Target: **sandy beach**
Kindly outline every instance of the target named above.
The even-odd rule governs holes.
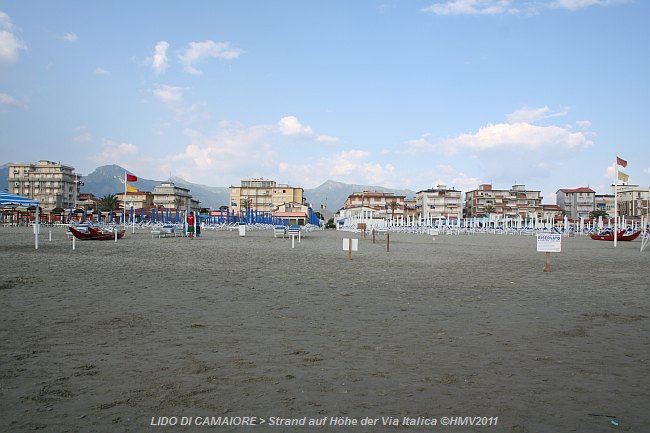
[[[0,354],[0,430],[6,432],[205,432],[209,431],[264,432],[554,432],[642,432],[650,429],[650,295],[650,251],[639,253],[639,242],[613,244],[580,237],[562,239],[562,252],[552,256],[552,272],[544,273],[545,255],[536,251],[535,237],[493,235],[435,236],[392,233],[389,253],[384,240],[375,244],[364,238],[350,261],[340,239],[361,235],[331,230],[312,232],[292,249],[290,239],[274,238],[271,231],[250,231],[242,238],[234,231],[203,231],[200,239],[152,238],[148,230],[129,232],[120,242],[77,242],[74,252],[63,228],[43,228],[37,251],[30,228],[0,228]],[[196,425],[215,417],[259,417],[265,422],[257,426]],[[324,426],[272,425],[274,417],[326,422]],[[442,426],[453,417],[470,417],[486,425]],[[335,425],[338,418],[357,421],[357,425]],[[176,426],[164,426],[165,417],[176,417]],[[412,418],[421,425],[406,425]]]

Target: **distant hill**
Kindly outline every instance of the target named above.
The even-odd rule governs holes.
[[[354,184],[347,184],[331,180],[327,180],[326,182],[314,189],[305,189],[305,195],[308,202],[312,204],[313,209],[317,211],[321,208],[321,205],[326,205],[328,210],[335,213],[342,208],[344,203],[348,196],[355,192],[369,191],[388,192],[398,195],[403,195],[407,198],[411,198],[415,197],[416,192],[406,189],[395,189],[378,186],[373,186]]]
[[[8,183],[9,163],[7,163],[1,166],[0,167],[0,191],[4,191],[8,190]]]
[[[97,197],[101,197],[110,194],[116,194],[124,191],[124,186],[119,179],[124,177],[125,169],[117,165],[106,165],[98,167],[91,173],[81,179],[82,185],[80,189],[81,193],[92,193]],[[161,183],[158,181],[140,178],[139,177],[137,182],[131,184],[142,191],[153,191],[154,187]]]
[[[322,213],[328,218],[342,207],[348,196],[354,192],[369,191],[390,192],[410,198],[415,197],[415,192],[407,189],[394,189],[378,186],[372,186],[356,184],[347,184],[331,180],[328,180],[321,185],[312,189],[305,189],[305,195],[307,202],[311,204],[315,211],[321,211],[321,205],[325,205],[326,209]],[[195,184],[178,177],[172,177],[166,180],[152,180],[139,177],[137,182],[131,184],[142,191],[153,191],[154,187],[167,180],[178,186],[189,189],[192,197],[200,201],[200,206],[216,209],[223,205],[229,205],[229,187],[218,187]],[[119,193],[124,191],[124,187],[118,178],[123,178],[125,169],[118,165],[104,165],[97,168],[92,172],[80,180],[84,183],[79,190],[84,193],[91,193],[99,198],[106,195]],[[0,166],[0,190],[7,190],[8,164]]]
[[[189,189],[193,198],[199,200],[201,207],[207,207],[215,209],[222,205],[227,205],[229,201],[229,189],[226,187],[212,187],[188,182],[178,177],[172,177],[166,180],[151,180],[138,177],[137,182],[130,183],[135,187],[142,191],[148,191],[152,192],[156,186],[163,182],[169,181],[180,187]],[[97,168],[91,173],[81,180],[84,184],[81,188],[81,192],[86,192],[94,194],[97,198],[109,194],[115,194],[124,191],[124,186],[119,179],[124,177],[125,169],[117,165],[105,165]]]

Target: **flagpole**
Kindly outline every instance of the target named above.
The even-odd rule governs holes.
[[[618,156],[615,162],[615,181],[614,185],[615,193],[615,204],[614,227],[614,246],[616,249],[617,245],[618,223],[618,214],[617,199],[619,171],[618,168]]]

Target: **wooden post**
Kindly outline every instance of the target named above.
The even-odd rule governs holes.
[[[546,257],[546,266],[544,270],[544,272],[551,272],[551,255],[550,251],[545,253]]]
[[[375,230],[373,227],[372,234],[373,244],[375,244]]]
[[[352,260],[352,238],[351,238],[347,241],[349,241],[348,250],[349,256],[349,260]]]
[[[76,246],[75,241],[76,243],[76,238],[74,235],[72,238],[72,250],[74,251],[76,248]]]
[[[390,235],[388,232],[386,235],[386,242],[387,250],[385,251],[389,252],[390,250]]]

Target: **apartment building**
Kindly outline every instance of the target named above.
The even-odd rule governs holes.
[[[581,218],[589,219],[592,212],[596,210],[595,193],[591,188],[585,187],[579,187],[581,188],[567,189],[561,189],[556,192],[556,204],[564,210],[567,217],[572,220],[577,220]]]
[[[164,182],[154,187],[153,196],[153,204],[155,207],[169,209],[176,209],[192,211],[199,211],[199,202],[192,198],[189,189],[177,186],[172,182]],[[127,193],[128,198],[132,193]],[[129,206],[127,202],[127,207]]]
[[[457,217],[462,210],[462,192],[454,189],[448,189],[446,185],[438,185],[434,188],[416,192],[416,201],[417,215],[425,219],[431,219],[453,217]]]
[[[595,194],[595,210],[600,211],[604,211],[608,216],[613,217],[614,215],[615,202],[615,198],[614,194]]]
[[[405,196],[388,192],[366,191],[361,192],[355,192],[347,197],[343,207],[345,209],[361,208],[366,207],[372,210],[375,218],[380,217],[386,218],[395,217],[403,217],[405,210]]]
[[[304,189],[300,187],[294,187],[284,184],[278,184],[275,180],[261,179],[240,180],[240,186],[230,186],[229,190],[230,194],[230,204],[232,211],[240,211],[246,208],[252,209],[261,212],[273,212],[280,206],[286,203],[296,203],[305,204]]]
[[[644,188],[637,185],[618,185],[618,212],[620,216],[628,216],[637,217],[649,215],[650,192],[650,188]]]
[[[135,209],[150,208],[153,204],[154,200],[152,192],[142,191],[137,191],[127,191],[126,196],[126,200],[124,192],[116,194],[117,199],[118,201],[119,207],[129,209],[132,207]]]
[[[74,167],[55,162],[45,160],[41,160],[36,163],[11,163],[8,167],[8,190],[12,193],[39,201],[43,210],[47,212],[57,208],[66,209],[76,206],[79,199],[79,180],[80,176],[75,173]]]
[[[542,217],[542,199],[541,192],[537,190],[527,190],[524,184],[514,185],[508,190],[503,189],[499,190],[493,188],[491,184],[479,185],[478,189],[466,192],[464,211],[465,217],[483,217],[489,214],[496,214],[514,218],[520,216],[525,218],[533,214]]]

